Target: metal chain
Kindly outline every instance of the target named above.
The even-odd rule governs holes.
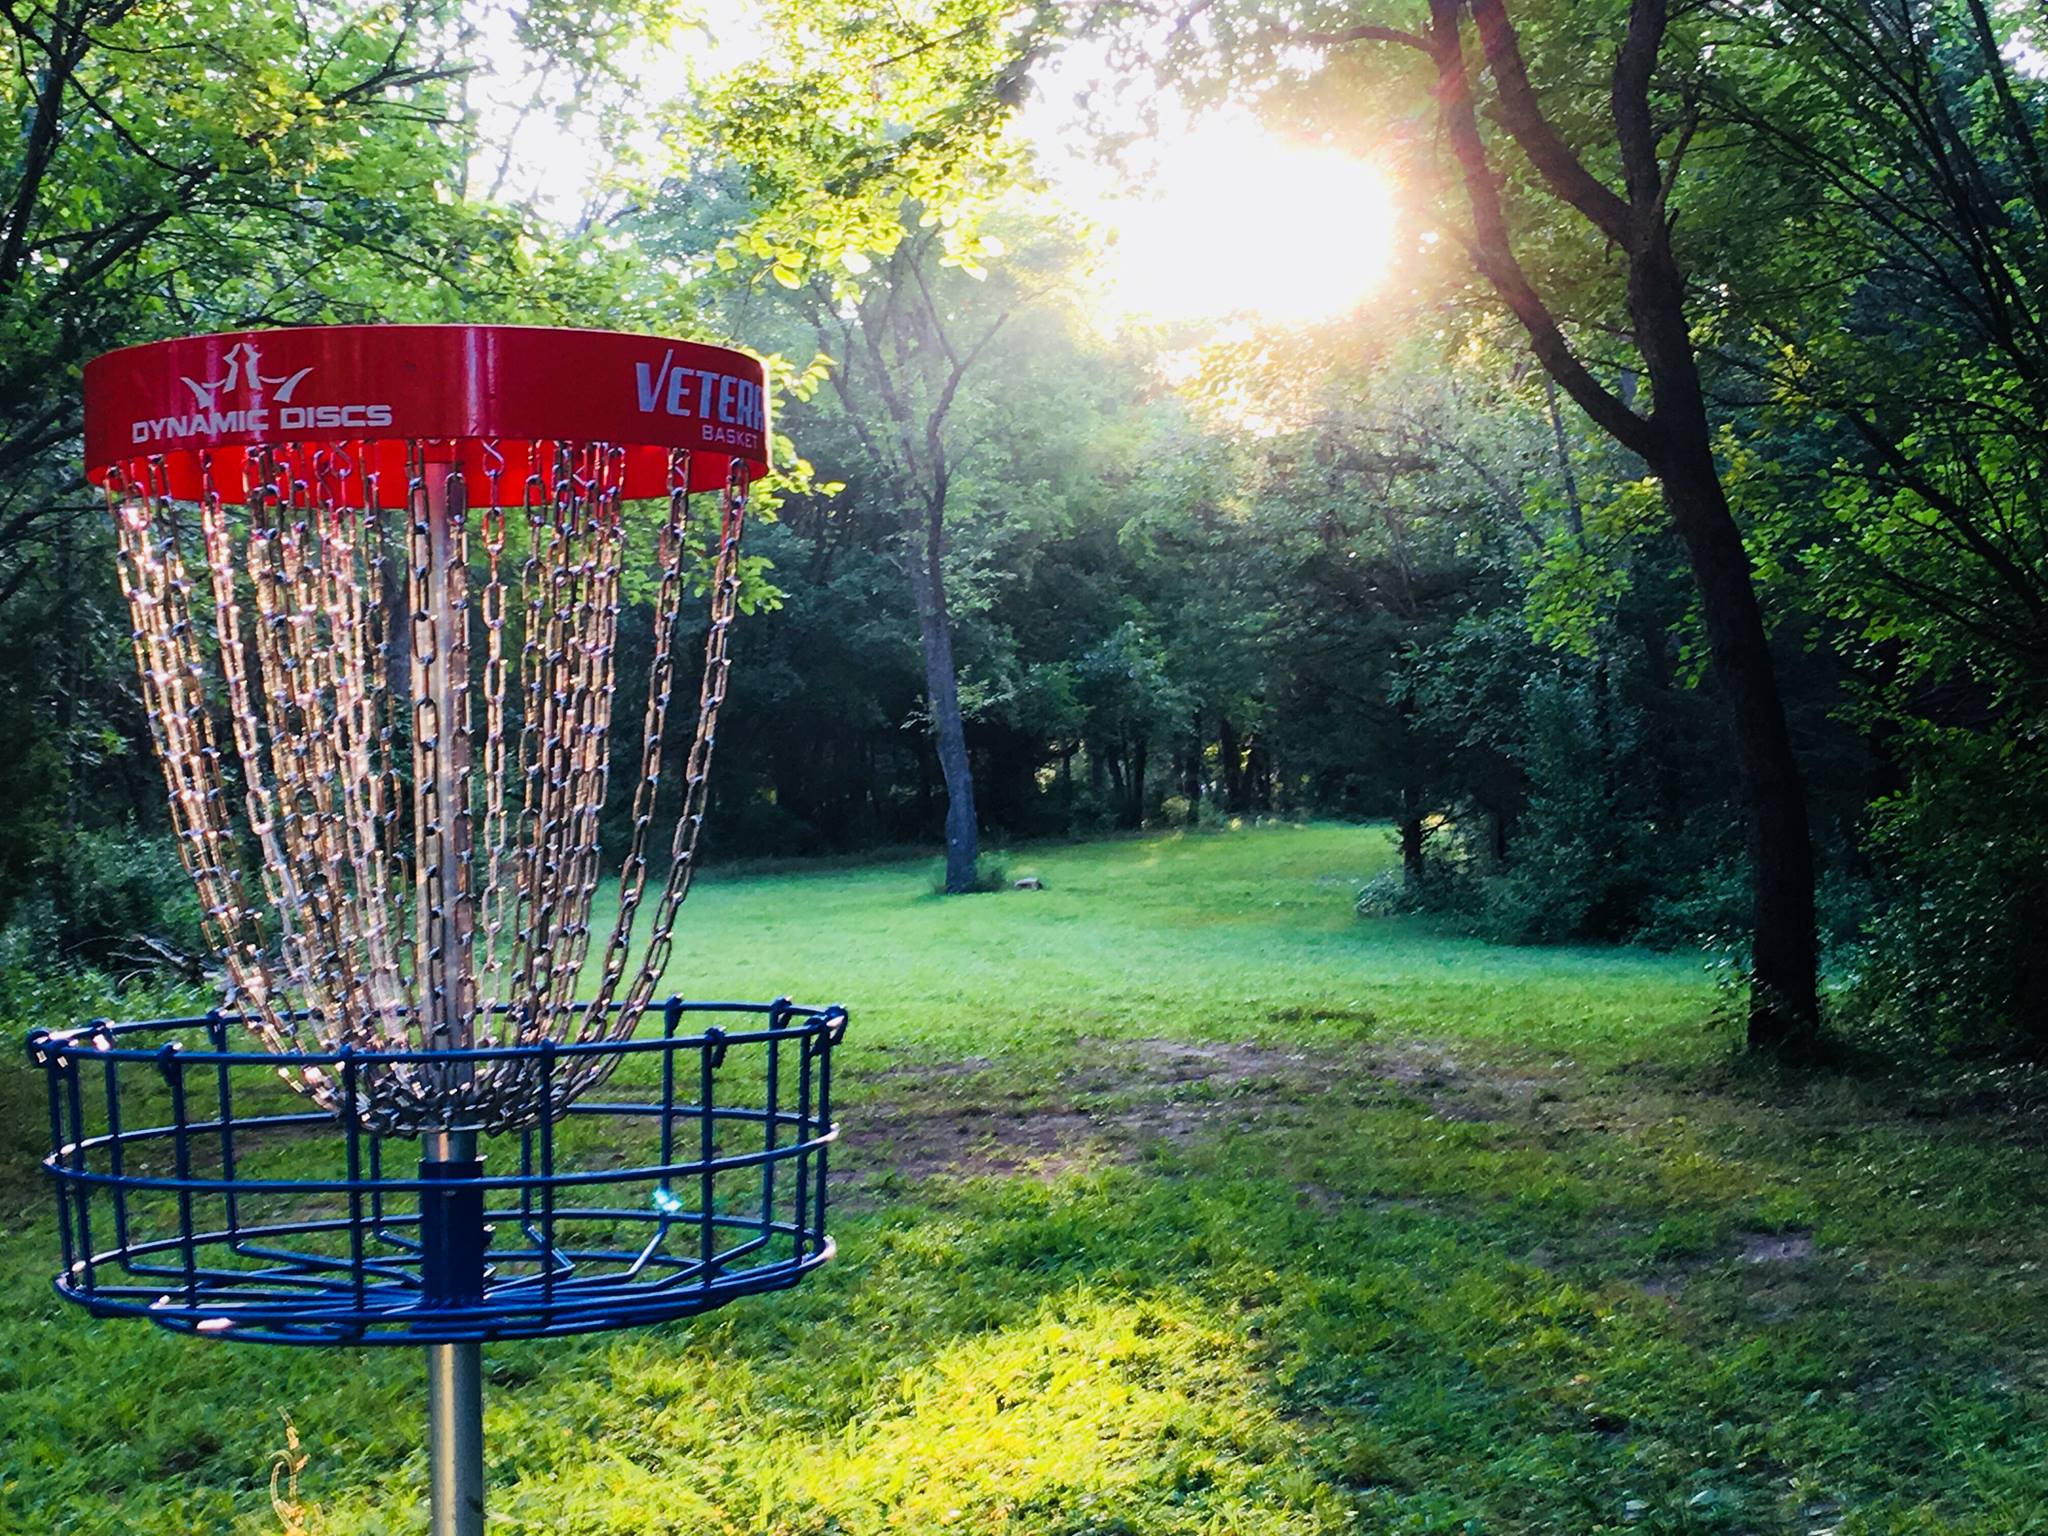
[[[592,923],[605,866],[600,830],[610,792],[625,529],[626,451],[612,444],[405,444],[403,497],[388,494],[387,444],[363,442],[202,457],[197,537],[168,493],[163,461],[140,458],[110,477],[108,489],[139,677],[182,855],[214,944],[260,1041],[274,1051],[349,1045],[367,1054],[348,1105],[337,1074],[286,1068],[292,1087],[384,1134],[461,1126],[493,1131],[561,1111],[613,1063],[598,1056],[557,1074],[544,1099],[532,1062],[423,1069],[373,1059],[379,1051],[627,1037],[638,1026],[667,967],[702,828],[717,715],[726,695],[746,500],[745,466],[734,463],[710,542],[704,668],[665,874],[651,904],[648,843],[660,796],[677,643],[692,557],[690,456],[672,454],[652,610],[653,647],[614,916],[594,959]],[[471,605],[470,493],[481,490],[479,593]],[[203,589],[189,575],[187,544],[207,569]],[[250,901],[245,871],[253,871],[263,898]]]

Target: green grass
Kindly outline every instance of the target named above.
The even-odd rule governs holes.
[[[1382,831],[1318,826],[1029,850],[1010,869],[1044,877],[1046,891],[935,899],[926,862],[704,882],[685,909],[675,979],[689,994],[847,1002],[855,1022],[838,1069],[851,1197],[836,1222],[842,1259],[803,1289],[682,1326],[486,1351],[494,1533],[1012,1533],[1016,1536],[1275,1536],[1279,1533],[2048,1533],[2048,1290],[2042,1268],[2048,1152],[2003,1088],[1856,1076],[1780,1077],[1746,1068],[1700,959],[1629,951],[1500,949],[1350,912],[1353,887],[1390,857]],[[150,1533],[276,1530],[264,1484],[286,1411],[304,1436],[313,1533],[421,1530],[420,1364],[405,1351],[293,1352],[203,1343],[82,1317],[49,1299],[50,1218],[15,1181],[0,1242],[0,1532]]]

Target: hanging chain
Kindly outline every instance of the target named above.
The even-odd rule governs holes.
[[[226,495],[206,454],[195,530],[169,495],[163,460],[137,459],[108,479],[141,692],[169,792],[172,825],[209,934],[258,1039],[275,1052],[350,1045],[364,1052],[626,1038],[637,1026],[666,971],[702,828],[717,715],[726,695],[746,500],[745,466],[735,461],[707,541],[707,625],[701,684],[665,871],[651,904],[649,840],[661,795],[676,651],[694,550],[688,453],[670,455],[665,513],[657,534],[648,695],[641,711],[617,908],[595,957],[592,925],[605,868],[600,832],[611,783],[625,526],[626,451],[614,444],[410,444],[393,460],[390,444],[344,443],[223,455],[242,483]],[[281,1069],[292,1087],[382,1133],[527,1124],[542,1108],[532,1062],[416,1066],[371,1060],[345,1106],[338,1075],[310,1067]],[[598,1055],[557,1073],[547,1101],[557,1113],[616,1062]],[[480,492],[478,593],[471,602],[470,492]]]

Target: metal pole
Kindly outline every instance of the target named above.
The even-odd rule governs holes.
[[[431,1536],[484,1536],[484,1475],[482,1411],[481,1346],[476,1341],[427,1345]],[[445,1290],[450,1301],[463,1299],[473,1273],[480,1282],[482,1243],[480,1194],[453,1196],[423,1195],[423,1260],[428,1291]],[[479,1172],[474,1131],[435,1132],[424,1139],[423,1177],[443,1176],[473,1180]],[[425,1213],[428,1202],[439,1202],[441,1212],[430,1221]]]
[[[431,1536],[484,1536],[484,1483],[480,1344],[473,1342],[427,1346]]]
[[[429,559],[424,593],[437,640],[421,679],[416,655],[415,674],[434,704],[436,805],[439,813],[439,903],[422,902],[428,953],[437,952],[446,968],[440,989],[430,1002],[438,1037],[457,1050],[471,1045],[467,1012],[467,964],[459,912],[468,877],[467,817],[460,812],[467,789],[467,722],[461,711],[468,642],[454,595],[462,549],[452,524],[451,490],[460,495],[454,463],[429,460],[424,468]],[[481,1344],[470,1341],[427,1345],[430,1536],[484,1536],[484,1503]],[[423,1137],[421,1179],[451,1181],[449,1193],[421,1191],[422,1299],[454,1307],[480,1303],[483,1295],[485,1230],[476,1131],[452,1128]],[[474,1068],[462,1062],[443,1076],[443,1090],[453,1094],[468,1081]]]

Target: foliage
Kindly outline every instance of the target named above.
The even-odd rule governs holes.
[[[688,21],[671,3],[460,11],[432,5],[122,7],[67,0],[8,14],[15,51],[0,83],[20,144],[0,166],[0,818],[0,919],[117,969],[135,931],[182,949],[183,894],[154,838],[162,813],[99,511],[76,483],[76,367],[100,348],[208,326],[348,319],[544,319],[744,338],[770,360],[785,471],[754,530],[709,836],[713,859],[800,856],[933,841],[956,799],[998,841],[1319,812],[1396,821],[1410,857],[1384,908],[1420,907],[1523,942],[1697,942],[1748,954],[1739,761],[1698,595],[1664,512],[1668,482],[1550,382],[1457,239],[1413,240],[1370,308],[1310,330],[1104,336],[1088,313],[1090,237],[1046,204],[1013,119],[1066,28],[1107,30],[1122,89],[1255,104],[1272,126],[1370,152],[1399,173],[1412,226],[1459,232],[1473,205],[1444,154],[1415,5],[1200,7],[1183,28],[1148,8],[1002,10],[974,0],[770,5],[749,29],[755,46],[680,84],[644,66]],[[1883,7],[1706,5],[1667,15],[1646,88],[1712,432],[1708,446],[1739,525],[1811,808],[1844,1025],[1872,1016],[1946,1045],[2040,1049],[2004,947],[2048,893],[2022,832],[1973,836],[1977,786],[2020,809],[2039,798],[2048,468],[2038,253],[2047,83],[2025,67],[2025,18],[1972,0],[1905,0]],[[1640,415],[1659,402],[1625,362],[1625,252],[1561,208],[1551,167],[1491,116],[1481,130],[1520,262],[1598,387]],[[1507,7],[1545,111],[1592,175],[1622,183],[1610,78],[1637,4],[1604,12],[1519,0]],[[476,66],[529,71],[536,117],[556,113],[600,161],[595,203],[564,223],[487,143],[471,94]],[[629,687],[648,668],[643,625],[623,624],[618,665]],[[639,531],[625,595],[644,600],[651,540]],[[1476,60],[1478,5],[1446,4]],[[1278,244],[1273,262],[1340,260]]]
[[[1909,786],[1879,802],[1873,837],[1887,894],[1872,928],[1860,984],[1876,1025],[1899,1037],[1978,1049],[2017,1046],[2038,1054],[2048,1033],[2048,959],[2040,940],[2048,914],[2048,884],[2042,877],[2042,859],[2048,852],[2048,780],[2033,742],[1951,729],[1929,732],[1908,749],[1913,771]]]
[[[161,840],[130,828],[74,832],[63,844],[62,864],[52,885],[49,928],[45,930],[31,917],[17,916],[15,921],[48,942],[46,953],[105,967],[125,956],[129,964],[148,965],[149,948],[137,945],[137,939],[153,940],[172,954],[198,958],[204,953],[197,896],[174,849]]]
[[[46,915],[40,922],[32,911],[29,919],[0,928],[0,1025],[10,1037],[10,1050],[18,1050],[30,1028],[69,1028],[101,1017],[140,1018],[191,1015],[218,1004],[211,989],[189,985],[160,970],[132,968],[119,979],[63,953],[56,946],[54,917]],[[48,1153],[48,1111],[44,1084],[11,1064],[0,1075],[0,1193],[11,1189],[26,1198],[37,1161]]]
[[[979,278],[1004,245],[983,223],[1026,169],[1022,148],[1001,131],[1020,100],[1027,66],[1044,22],[1039,12],[1007,12],[976,0],[927,0],[882,11],[854,0],[777,0],[758,14],[761,50],[687,103],[686,131],[701,142],[702,167],[735,171],[744,222],[724,233],[712,251],[714,266],[794,290],[811,282],[838,297],[862,291],[877,259],[887,259],[922,231],[934,236],[936,263]]]
[[[1401,870],[1391,869],[1377,874],[1360,886],[1354,900],[1354,910],[1361,918],[1380,918],[1410,915],[1424,909],[1423,893],[1419,886],[1405,878]]]
[[[54,0],[0,13],[0,104],[15,147],[0,157],[0,742],[11,793],[0,820],[0,921],[19,903],[61,953],[114,961],[108,942],[139,930],[173,941],[186,916],[148,831],[162,825],[162,785],[147,749],[125,607],[114,580],[105,508],[77,474],[81,365],[96,353],[169,335],[242,326],[388,321],[601,319],[627,327],[651,313],[682,330],[696,328],[674,285],[611,242],[541,228],[529,214],[466,195],[476,126],[465,96],[476,35],[455,8],[434,3],[179,4]],[[656,24],[664,7],[566,8],[544,2],[521,8],[525,38],[553,51],[567,28],[593,28],[572,55],[591,70],[641,35],[624,18]]]

